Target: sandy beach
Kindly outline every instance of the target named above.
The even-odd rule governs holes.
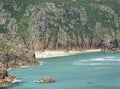
[[[63,51],[52,51],[46,50],[42,52],[38,51],[35,52],[35,58],[49,58],[54,57],[67,56],[71,55],[84,53],[91,52],[98,52],[102,50],[100,49],[89,49],[91,50],[78,51],[67,51],[69,52]]]

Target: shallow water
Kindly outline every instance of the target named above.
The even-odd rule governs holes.
[[[13,69],[9,71],[11,73],[21,80],[23,82],[14,84],[12,87],[4,88],[7,89],[120,89],[120,52],[115,52],[107,53],[99,52],[97,53],[88,53],[71,56],[65,57],[51,58],[43,59],[39,59],[40,62],[41,60],[41,65],[34,66],[22,68]],[[36,83],[33,81],[38,80],[47,76],[48,76],[56,80],[56,82],[52,83]]]

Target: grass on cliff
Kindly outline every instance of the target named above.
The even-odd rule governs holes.
[[[6,34],[10,31],[4,26],[6,25],[0,25],[0,33]]]
[[[46,8],[41,6],[48,5],[46,4],[49,3],[54,3],[56,7],[55,9],[64,9],[65,11],[65,13],[62,17],[61,14],[58,12],[48,12],[49,18],[50,16],[49,20],[53,21],[56,24],[58,24],[58,27],[52,26],[50,23],[49,28],[53,30],[52,37],[54,42],[56,42],[58,39],[58,34],[60,27],[65,31],[66,31],[68,35],[72,38],[74,33],[77,37],[78,36],[84,37],[82,36],[89,37],[95,37],[95,30],[96,22],[102,23],[103,30],[102,28],[97,35],[100,34],[100,37],[98,38],[104,37],[105,34],[109,34],[112,28],[114,32],[117,36],[117,31],[115,31],[119,28],[116,28],[114,22],[114,18],[110,19],[109,20],[108,15],[109,13],[105,11],[101,11],[100,5],[104,5],[113,9],[114,9],[116,14],[120,15],[120,0],[2,0],[0,1],[4,2],[4,9],[9,12],[11,13],[11,17],[16,18],[17,21],[19,26],[18,33],[22,38],[25,42],[29,39],[29,26],[28,21],[29,23],[29,17],[24,17],[25,11],[28,5],[41,5],[40,9],[41,8]],[[80,14],[79,10],[82,10],[83,7],[87,13],[87,21],[85,25],[82,25],[82,23],[80,20]],[[7,27],[1,26],[0,27],[0,33],[7,33],[8,31]],[[21,8],[17,11],[15,11],[14,6],[17,5],[17,8]],[[12,47],[10,46],[6,48],[9,50]],[[72,24],[73,20],[75,20],[75,24]],[[62,28],[65,27],[66,27],[66,29]],[[76,19],[79,18],[78,20]],[[3,46],[2,43],[1,45]],[[63,16],[63,20],[62,18]],[[43,4],[44,2],[44,5]]]
[[[24,49],[22,47],[18,47],[11,43],[6,40],[6,41],[2,39],[0,39],[0,50],[5,52],[14,51],[20,51]]]

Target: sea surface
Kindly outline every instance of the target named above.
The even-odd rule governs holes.
[[[41,63],[40,65],[27,67],[18,68],[10,70],[9,69],[9,73],[11,73],[16,76],[19,81],[12,86],[3,89],[120,89],[120,52],[112,52],[106,53],[102,52],[99,52],[95,53],[86,53],[70,56],[65,57],[61,57],[42,59],[38,59]],[[57,82],[49,83],[36,83],[35,81],[39,80],[44,77],[48,77],[52,78]]]

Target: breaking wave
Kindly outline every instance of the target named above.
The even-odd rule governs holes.
[[[22,80],[18,78],[15,79],[11,82],[14,83],[18,83],[22,82]]]
[[[103,65],[112,64],[112,62],[116,63],[114,62],[118,63],[119,62],[120,64],[120,58],[118,57],[110,56],[112,57],[106,57],[100,58],[86,59],[77,61],[72,63],[74,65]]]

